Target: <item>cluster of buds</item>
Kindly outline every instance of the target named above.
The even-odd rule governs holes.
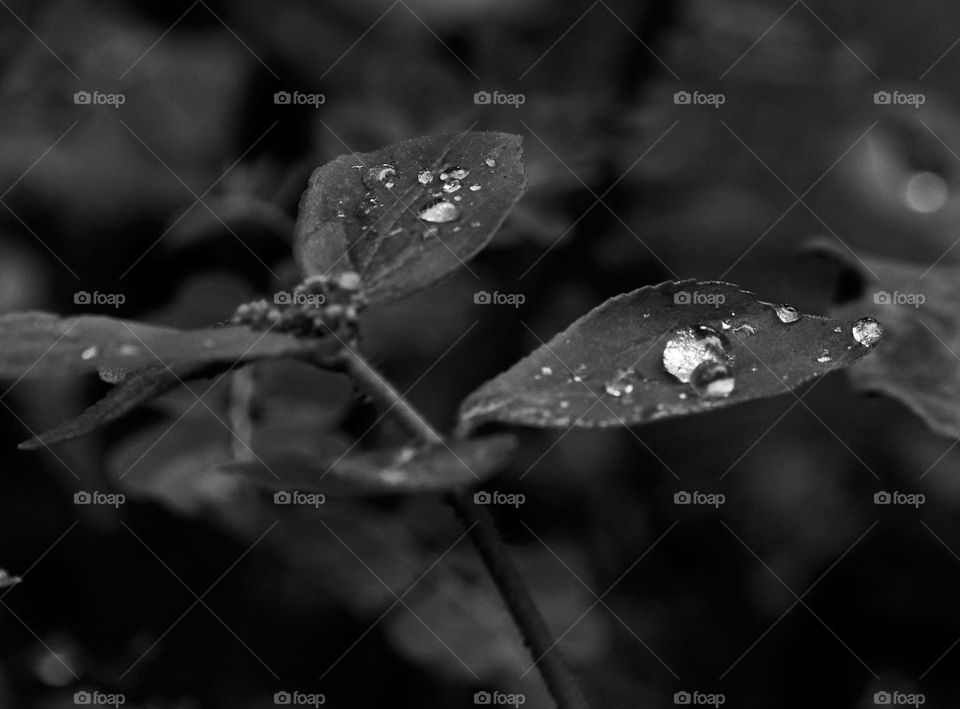
[[[333,331],[349,337],[356,331],[358,315],[365,303],[360,287],[361,283],[359,274],[352,271],[331,275],[317,275],[308,277],[290,293],[284,291],[275,295],[272,303],[265,299],[240,304],[231,319],[232,324],[248,326],[256,330],[271,329],[300,336],[317,337]]]

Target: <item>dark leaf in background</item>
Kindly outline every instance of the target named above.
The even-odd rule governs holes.
[[[547,427],[632,425],[668,417],[691,414],[790,391],[812,378],[854,363],[870,351],[853,337],[854,322],[800,314],[794,310],[758,301],[753,294],[728,283],[687,280],[646,287],[609,299],[507,371],[479,388],[465,400],[460,409],[461,425],[470,428],[489,421]]]
[[[295,234],[295,255],[305,275],[332,274],[351,269],[360,273],[369,302],[392,301],[425,288],[471,258],[487,244],[523,192],[525,184],[520,136],[502,133],[469,132],[425,137],[403,142],[369,153],[344,155],[315,170],[302,199]]]
[[[826,242],[816,242],[809,247],[839,262],[856,274],[862,285],[859,296],[854,300],[837,305],[832,311],[839,317],[848,317],[855,313],[869,314],[883,323],[887,334],[882,348],[862,365],[851,372],[852,380],[858,388],[882,392],[904,403],[936,432],[953,438],[960,437],[960,300],[960,268],[952,265],[926,266],[898,260],[869,256],[859,261],[846,250]]]
[[[505,462],[517,443],[512,435],[500,434],[466,441],[455,441],[446,446],[419,448],[410,446],[320,458],[307,456],[295,451],[274,450],[273,455],[247,462],[233,462],[222,467],[226,470],[237,473],[254,482],[272,488],[322,492],[333,495],[353,495],[445,491],[482,482],[494,474]]]
[[[87,409],[79,416],[22,443],[18,447],[23,450],[32,450],[80,437],[121,417],[150,400],[189,380],[212,376],[231,367],[226,363],[182,363],[169,367],[159,364],[146,367],[128,375],[103,398]]]
[[[236,327],[184,331],[100,316],[87,316],[63,318],[49,313],[29,312],[0,316],[0,378],[35,377],[94,372],[102,368],[127,369],[154,364],[236,362],[295,355],[305,352],[311,345],[291,336]]]

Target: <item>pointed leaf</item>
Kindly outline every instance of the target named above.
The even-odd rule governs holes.
[[[753,294],[728,283],[689,280],[650,286],[613,298],[584,316],[506,372],[483,385],[463,402],[460,411],[461,427],[468,430],[489,421],[547,427],[633,425],[667,417],[680,416],[788,392],[813,377],[852,364],[870,351],[852,337],[853,322],[806,315],[789,324],[782,322],[773,305],[756,300]],[[673,340],[671,355],[688,355],[679,361],[687,378],[695,363],[706,360],[705,367],[722,360],[734,378],[715,381],[719,388],[684,383],[664,368],[664,347]],[[704,324],[718,333],[716,340],[727,340],[720,357],[714,349],[703,350],[711,341],[685,337]]]
[[[858,292],[857,297],[834,307],[833,312],[840,318],[860,311],[882,322],[886,330],[883,347],[862,365],[851,372],[852,380],[861,389],[883,392],[905,404],[926,422],[932,430],[952,438],[960,438],[960,267],[953,265],[926,266],[871,256],[858,260],[847,251],[822,240],[809,247],[843,264],[852,273]]]
[[[154,365],[131,372],[103,398],[87,409],[80,415],[52,429],[19,444],[18,449],[33,450],[80,437],[121,417],[150,400],[189,380],[212,376],[231,367],[228,363],[173,364],[170,368],[163,365]]]
[[[34,377],[94,372],[102,368],[127,369],[155,364],[233,362],[295,355],[307,351],[312,345],[289,335],[255,331],[245,327],[228,327],[186,331],[100,316],[60,317],[49,313],[28,312],[0,316],[0,378]]]
[[[476,484],[492,476],[507,460],[516,443],[515,437],[507,433],[464,441],[455,441],[446,446],[435,446],[427,448],[401,447],[323,458],[305,455],[297,451],[276,451],[250,462],[233,462],[224,465],[222,469],[236,473],[259,485],[277,489],[295,489],[299,491],[314,491],[343,496],[443,491]]]
[[[315,170],[302,198],[295,233],[295,255],[305,275],[334,274],[348,270],[359,272],[369,303],[392,301],[426,287],[475,256],[489,241],[525,189],[520,136],[501,133],[468,132],[419,138],[395,144],[374,152],[342,156]],[[422,211],[437,202],[444,203],[436,217]]]

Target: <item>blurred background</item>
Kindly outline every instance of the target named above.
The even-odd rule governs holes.
[[[960,210],[960,7],[950,2],[698,1],[400,0],[112,2],[3,0],[0,11],[0,311],[93,312],[189,328],[223,321],[239,303],[288,286],[298,278],[289,253],[297,203],[311,169],[339,155],[445,130],[498,130],[524,135],[528,191],[490,247],[470,266],[419,296],[365,313],[363,349],[437,426],[449,429],[461,398],[611,295],[674,278],[722,279],[814,314],[828,311],[838,273],[797,254],[808,238],[828,238],[844,249],[929,265],[955,263]],[[338,707],[473,707],[478,692],[523,695],[525,707],[553,706],[489,579],[449,509],[433,498],[335,502],[318,510],[283,507],[214,468],[233,454],[227,418],[230,376],[168,394],[98,434],[39,454],[17,452],[16,443],[83,410],[110,389],[95,377],[5,383],[1,395],[0,564],[24,582],[0,591],[0,706],[54,708],[121,693],[127,707],[273,707],[276,692],[299,692]],[[721,694],[727,706],[872,707],[877,692],[922,693],[928,706],[952,706],[959,690],[960,452],[897,402],[856,392],[839,372],[790,395],[627,431],[522,431],[518,457],[490,486],[526,495],[523,507],[494,509],[504,536],[593,707],[643,707]],[[256,365],[256,441],[310,452],[393,443],[401,438],[343,379],[297,364]],[[121,507],[73,504],[77,490],[122,491],[128,499]],[[924,493],[925,505],[876,507],[873,494],[882,489]],[[674,504],[674,493],[693,490],[724,494],[721,507]],[[524,294],[521,308],[474,304],[478,290]],[[76,292],[123,296],[78,304]]]

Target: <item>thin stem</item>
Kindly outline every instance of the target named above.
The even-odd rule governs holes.
[[[542,616],[501,540],[491,516],[483,506],[476,505],[469,494],[450,493],[444,497],[470,532],[470,537],[501,594],[525,640],[550,692],[560,709],[587,709],[587,705],[557,648],[558,641],[554,640]],[[345,347],[341,360],[344,369],[385,412],[389,412],[413,436],[427,444],[444,445],[444,439],[403,396],[358,353]]]

